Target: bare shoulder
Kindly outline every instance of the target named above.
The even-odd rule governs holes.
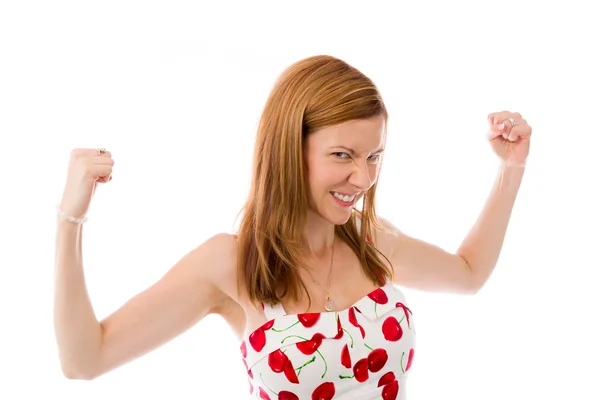
[[[242,299],[238,297],[238,273],[237,262],[238,242],[235,235],[222,233],[214,236],[206,243],[209,249],[209,256],[208,261],[212,266],[210,280],[214,283],[214,287],[219,290],[221,300],[217,303],[210,313],[217,314],[221,316],[229,325],[234,333],[239,337],[243,334],[247,318]]]
[[[378,220],[384,228],[384,230],[376,229],[374,241],[376,248],[389,259],[391,259],[397,246],[399,240],[406,239],[406,236],[393,224],[388,220],[378,215]]]
[[[208,239],[201,245],[194,249],[189,253],[189,257],[194,260],[191,262],[197,266],[192,272],[202,282],[212,285],[214,290],[218,291],[220,302],[216,303],[210,313],[221,313],[221,308],[228,305],[232,300],[237,302],[237,240],[235,236],[227,233],[218,233]]]

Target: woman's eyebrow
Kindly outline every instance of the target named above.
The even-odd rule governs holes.
[[[352,155],[356,155],[355,149],[354,151],[353,149],[343,146],[333,146],[330,148],[340,148],[345,150],[349,152],[351,156]],[[372,154],[378,153],[384,151],[384,148],[380,148],[372,152]]]

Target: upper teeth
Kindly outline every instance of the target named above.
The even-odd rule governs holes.
[[[343,195],[337,192],[333,192],[334,196],[339,199],[345,202],[349,202],[353,201],[356,195],[349,196],[347,195]]]

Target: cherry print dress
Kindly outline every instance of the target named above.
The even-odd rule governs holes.
[[[286,314],[280,304],[274,307],[262,304],[268,322],[244,338],[240,346],[242,359],[248,373],[250,397],[254,399],[289,400],[372,400],[378,399],[393,400],[405,400],[407,376],[413,362],[415,342],[415,328],[411,310],[407,306],[403,293],[389,281],[384,286],[373,291],[345,310],[319,313]]]

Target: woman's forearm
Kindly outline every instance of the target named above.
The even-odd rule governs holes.
[[[63,372],[68,378],[77,379],[88,379],[92,376],[94,365],[97,360],[102,340],[102,329],[95,315],[88,293],[85,282],[82,258],[82,226],[58,217],[57,226],[55,256],[54,307],[54,325],[61,365]]]
[[[478,287],[483,286],[490,276],[499,258],[512,211],[524,173],[524,167],[501,165],[495,183],[479,217],[457,251],[467,262],[475,274]]]

